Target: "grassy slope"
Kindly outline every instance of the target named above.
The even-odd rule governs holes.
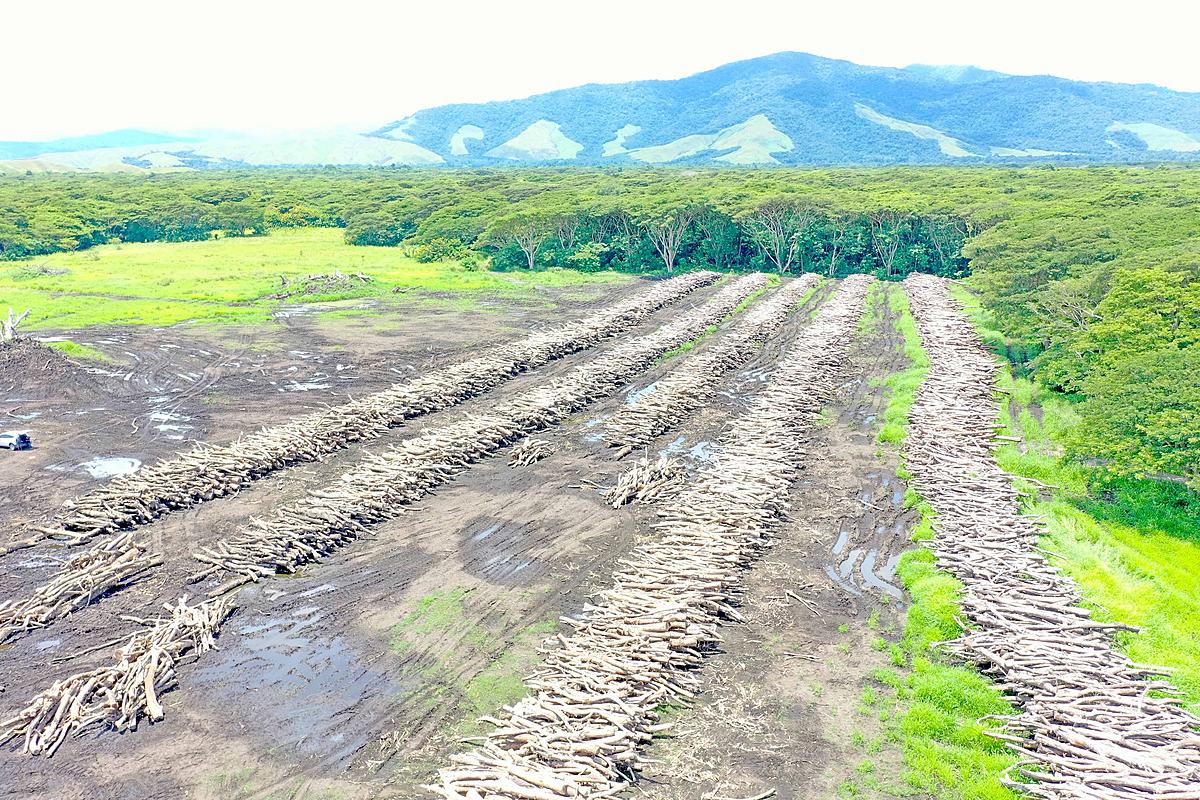
[[[364,272],[377,280],[360,290],[337,295],[309,295],[296,300],[327,301],[374,295],[389,298],[394,288],[453,295],[468,299],[483,296],[535,297],[541,288],[617,283],[630,280],[630,276],[557,270],[524,274],[468,270],[455,263],[419,263],[394,248],[350,246],[344,243],[340,229],[282,229],[264,237],[223,239],[192,243],[113,244],[78,252],[60,253],[27,262],[13,262],[0,270],[0,307],[33,308],[27,327],[69,329],[107,323],[164,325],[191,320],[210,322],[251,322],[265,320],[279,301],[262,299],[279,289],[281,275],[292,277],[333,272]],[[69,271],[61,275],[38,274],[31,269],[38,265]]]
[[[1078,582],[1083,597],[1102,617],[1143,627],[1141,633],[1121,635],[1117,643],[1137,662],[1165,665],[1175,670],[1173,681],[1193,711],[1200,707],[1200,498],[1177,484],[1130,480],[1095,488],[1086,467],[1062,463],[1054,440],[1077,421],[1070,403],[1002,370],[999,384],[1006,393],[997,409],[1009,435],[1022,436],[1025,447],[1007,443],[996,451],[1000,466],[1017,476],[1028,513],[1042,515],[1047,523],[1046,548],[1056,554],[1054,561]],[[889,647],[896,670],[878,671],[873,677],[892,692],[883,702],[890,723],[889,740],[901,749],[907,769],[899,786],[849,782],[845,794],[856,795],[864,785],[894,796],[914,795],[949,799],[994,800],[1018,797],[998,782],[999,774],[1016,759],[996,742],[982,735],[981,715],[1012,713],[1008,703],[992,683],[975,670],[952,663],[930,647],[959,633],[958,581],[936,568],[934,556],[923,548],[904,555],[899,571],[912,597],[902,641]],[[908,410],[928,365],[899,286],[890,295],[912,367],[889,378],[891,393],[880,440],[900,444],[906,434]],[[1003,341],[969,294],[956,289],[985,341],[1002,352]],[[933,536],[931,510],[911,489],[907,501],[923,515],[912,536],[919,541]]]
[[[1200,496],[1177,483],[1131,479],[1101,482],[1089,467],[1061,462],[1057,440],[1078,421],[1070,402],[1027,380],[1014,378],[1003,370],[1001,384],[1008,393],[1001,409],[1001,420],[1007,427],[1006,434],[1024,439],[1025,451],[1015,443],[1002,446],[996,453],[1000,466],[1017,476],[1026,511],[1043,517],[1046,523],[1045,548],[1056,555],[1051,560],[1076,580],[1085,601],[1097,611],[1097,617],[1141,627],[1140,633],[1118,635],[1118,645],[1137,663],[1162,665],[1174,670],[1173,682],[1192,711],[1200,714]],[[986,340],[997,341],[974,297],[959,289],[955,295],[964,303]]]

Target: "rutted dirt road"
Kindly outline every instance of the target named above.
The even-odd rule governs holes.
[[[625,398],[602,401],[547,434],[555,454],[532,466],[511,469],[502,456],[482,462],[401,516],[374,528],[370,536],[293,577],[265,582],[244,592],[224,647],[181,675],[180,690],[165,696],[167,719],[124,737],[101,731],[67,743],[55,759],[39,763],[12,751],[0,754],[0,783],[7,794],[72,798],[413,796],[463,737],[477,731],[474,718],[520,696],[520,681],[561,614],[575,614],[589,595],[609,583],[615,562],[647,531],[653,510],[637,504],[616,511],[604,505],[594,485],[609,483],[625,467],[601,441],[601,424]],[[728,657],[714,658],[715,686],[687,719],[703,722],[753,685],[787,707],[782,728],[771,716],[767,739],[706,724],[727,786],[778,786],[800,779],[832,785],[846,764],[845,733],[821,712],[834,704],[809,697],[813,682],[854,684],[852,673],[837,662],[841,619],[860,623],[878,606],[888,621],[898,604],[882,605],[875,599],[895,593],[889,566],[907,538],[890,456],[879,458],[873,436],[883,390],[871,382],[903,364],[886,310],[879,306],[877,326],[853,353],[862,377],[842,388],[845,399],[810,448],[805,479],[793,494],[796,521],[749,580],[747,625],[729,628]],[[178,372],[213,376],[190,395],[181,377],[166,412],[214,442],[286,415],[391,384],[400,370],[453,361],[498,335],[504,317],[477,314],[431,354],[428,338],[395,337],[398,347],[380,351],[377,337],[360,354],[311,337],[307,350],[269,350],[241,341],[206,364],[183,365]],[[87,477],[46,468],[110,454],[150,461],[178,448],[175,432],[141,425],[130,438],[124,420],[152,415],[169,370],[156,361],[149,377],[124,381],[128,394],[110,393],[94,424],[67,422],[42,437],[43,447],[16,480],[24,515],[33,516],[80,491]],[[215,538],[337,476],[363,450],[381,448],[464,411],[481,410],[600,353],[608,344],[539,369],[451,412],[434,413],[378,440],[261,481],[238,495],[179,513],[145,527],[154,547],[182,553],[195,541]],[[120,612],[144,613],[195,566],[180,558],[149,579],[1,650],[6,666],[4,708],[19,706],[51,676],[82,668],[90,660],[53,661],[116,636],[111,621]],[[723,382],[716,402],[649,446],[650,454],[675,453],[693,465],[704,462],[730,413],[742,410],[826,292],[822,291],[769,341],[756,361]],[[52,547],[9,556],[0,585],[2,598],[31,585],[51,566]],[[75,400],[44,395],[13,405],[61,419]],[[669,797],[702,796],[687,780],[664,783],[657,769],[643,787]],[[643,391],[673,365],[669,358],[627,388],[626,394]],[[789,598],[787,589],[816,599],[818,616]],[[649,331],[681,309],[660,311],[634,332]],[[864,628],[854,652],[872,656]],[[668,740],[651,757],[673,758]],[[685,306],[701,303],[712,290],[700,290]],[[303,391],[287,389],[293,383],[326,386]],[[703,742],[688,749],[705,760]],[[269,385],[271,406],[260,400]]]

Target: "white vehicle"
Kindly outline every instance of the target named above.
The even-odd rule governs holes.
[[[6,449],[13,451],[32,449],[31,439],[25,431],[11,431],[0,433],[0,449]]]

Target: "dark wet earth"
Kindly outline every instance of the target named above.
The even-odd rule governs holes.
[[[519,697],[519,679],[537,662],[537,648],[554,630],[559,616],[577,613],[591,593],[608,586],[615,563],[640,536],[652,535],[653,508],[636,504],[615,511],[602,502],[599,490],[625,468],[601,442],[602,423],[619,405],[646,391],[674,362],[666,361],[611,398],[539,437],[552,441],[554,455],[529,467],[509,468],[505,453],[486,460],[366,537],[295,576],[271,580],[244,591],[214,653],[181,669],[180,688],[164,697],[168,717],[129,735],[92,734],[70,743],[51,761],[33,762],[11,751],[0,755],[0,797],[103,798],[308,798],[411,797],[475,728],[473,719]],[[894,462],[876,460],[874,435],[885,397],[873,380],[902,365],[889,319],[883,320],[888,336],[875,337],[856,354],[857,371],[822,445],[843,459],[836,465],[815,465],[797,492],[797,527],[817,538],[794,548],[807,582],[823,581],[829,615],[857,616],[884,595],[903,605],[894,565],[909,541],[902,485],[894,478]],[[193,546],[225,535],[250,518],[338,476],[364,450],[376,449],[565,372],[599,350],[594,350],[558,361],[457,409],[428,416],[375,442],[261,482],[247,491],[147,526],[147,537],[171,556],[156,576],[0,651],[8,669],[2,708],[15,707],[54,677],[101,662],[92,656],[57,665],[51,659],[132,631],[115,616],[175,598],[194,565],[188,554]],[[821,294],[764,347],[757,360],[723,380],[717,401],[653,443],[648,452],[678,456],[693,470],[708,460],[728,416],[740,412],[770,377],[772,365],[806,323]],[[342,385],[341,359],[309,359],[314,348],[296,351],[297,370],[284,369],[257,383],[282,399],[327,397],[331,388],[293,389],[306,384]],[[0,580],[4,595],[49,570],[51,550],[39,547],[17,561],[23,575]],[[193,425],[195,404],[164,401],[158,425]],[[185,387],[195,383],[157,366],[155,384]],[[638,329],[648,331],[676,311],[662,312]],[[188,435],[167,427],[155,435]],[[780,589],[769,574],[762,585]],[[820,741],[806,734],[809,750]]]

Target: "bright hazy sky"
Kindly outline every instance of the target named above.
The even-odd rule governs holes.
[[[512,98],[585,83],[680,77],[731,61],[791,49],[870,65],[969,64],[1016,74],[1048,73],[1076,79],[1155,83],[1179,90],[1200,91],[1200,1],[1152,0],[1118,4],[1109,0],[992,0],[986,3],[934,0],[723,0],[605,0],[542,2],[519,0],[376,0],[206,0],[202,2],[119,0],[5,0],[0,3],[0,139],[43,138],[133,127],[175,132],[202,129],[281,129],[346,125],[366,129],[428,106]]]

